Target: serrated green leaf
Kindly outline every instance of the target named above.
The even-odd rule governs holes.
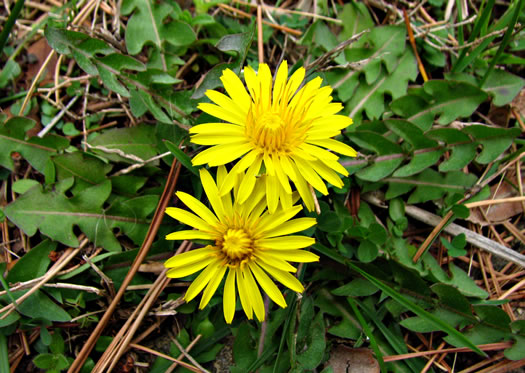
[[[22,303],[18,305],[17,310],[22,314],[28,317],[35,318],[42,318],[51,321],[65,322],[71,320],[71,316],[58,305],[54,302],[46,295],[42,291],[38,290],[30,296]],[[28,291],[26,290],[14,292],[16,298],[20,297]]]
[[[65,138],[53,135],[48,135],[43,138],[35,137],[27,137],[26,132],[34,127],[36,122],[31,119],[22,117],[13,117],[0,126],[0,146],[2,150],[0,153],[0,165],[10,170],[13,170],[13,161],[11,158],[13,152],[18,152],[38,171],[43,173],[47,162],[52,155],[56,154],[58,150],[62,150],[70,144]]]
[[[106,175],[112,168],[112,166],[104,163],[93,156],[85,155],[79,151],[74,153],[60,155],[53,158],[53,162],[55,166],[56,176],[59,182],[74,177],[74,186],[72,191],[74,195],[88,187],[102,183],[106,180]]]
[[[157,155],[158,151],[156,147],[155,127],[143,124],[133,127],[111,129],[104,132],[91,141],[91,145],[104,147],[105,149],[118,150],[127,155],[135,156],[144,161],[149,159]],[[133,160],[122,156],[116,153],[109,153],[102,150],[91,149],[96,153],[115,162],[136,163],[140,160],[137,159]],[[158,161],[149,163],[157,166]]]
[[[364,169],[359,170],[356,174],[360,179],[373,182],[378,181],[392,174],[403,161],[403,157],[392,159],[377,161],[372,165]]]
[[[413,157],[409,162],[409,163],[395,171],[393,175],[395,177],[405,177],[414,175],[428,168],[437,163],[441,156],[445,150],[443,149],[428,152],[424,152],[416,154]]]
[[[445,125],[460,117],[467,117],[471,115],[483,101],[487,98],[487,94],[474,85],[464,82],[444,80],[429,80],[423,85],[424,93],[415,91],[413,93],[396,100],[391,103],[391,108],[393,112],[405,118],[416,125],[423,130],[429,130],[436,115],[440,115],[436,122]],[[426,94],[430,96],[432,100],[427,100]]]
[[[486,164],[491,162],[501,155],[507,148],[509,148],[515,138],[520,135],[521,131],[517,128],[506,129],[502,128],[497,128],[480,125],[473,125],[465,128],[463,132],[472,135],[483,147],[481,153],[477,156],[476,161],[482,164]]]
[[[85,189],[69,199],[56,191],[44,192],[39,187],[34,188],[4,208],[6,216],[29,236],[33,236],[37,230],[51,238],[71,247],[78,247],[78,240],[73,231],[73,225],[77,225],[96,246],[100,246],[109,251],[117,251],[121,250],[120,244],[114,236],[113,229],[119,228],[137,244],[142,242],[149,223],[144,220],[155,208],[159,196],[145,196],[114,203],[106,212],[102,207],[111,192],[111,184],[109,180],[98,185]]]
[[[297,361],[303,370],[313,370],[321,363],[324,355],[326,346],[324,321],[323,314],[319,312],[310,325],[310,331],[309,340],[304,351],[297,356]]]
[[[33,187],[39,184],[39,182],[33,179],[22,179],[18,180],[12,184],[12,190],[17,193],[19,194],[23,194],[24,193]]]
[[[216,47],[223,52],[228,52],[232,51],[237,53],[236,61],[232,63],[222,63],[215,66],[209,71],[207,72],[205,77],[201,84],[196,88],[191,98],[194,99],[198,99],[202,98],[207,90],[216,88],[222,86],[222,82],[220,80],[223,70],[229,68],[238,74],[240,71],[240,67],[243,65],[254,36],[255,27],[252,27],[250,31],[244,33],[227,35],[223,37],[217,42]]]
[[[525,80],[504,70],[495,69],[489,76],[482,87],[483,90],[494,97],[493,102],[495,106],[502,106],[508,104],[512,101],[525,85]]]
[[[380,118],[385,111],[385,93],[388,93],[393,99],[397,99],[405,94],[408,86],[408,80],[412,81],[416,79],[418,73],[415,59],[412,53],[409,49],[405,49],[403,55],[398,59],[396,56],[391,69],[379,65],[380,71],[376,80],[369,84],[361,78],[360,82],[351,98],[346,104],[350,111],[349,116],[353,118],[357,122],[360,117],[360,113],[364,110],[370,119]]]
[[[375,132],[363,130],[358,131],[353,133],[348,133],[347,136],[353,141],[361,148],[364,148],[373,151],[379,155],[387,155],[401,153],[403,152],[402,147],[379,134]]]
[[[28,281],[42,276],[46,273],[48,265],[51,261],[49,257],[50,252],[56,249],[58,243],[45,239],[19,259],[13,268],[8,273],[6,280],[11,283],[22,282]]]
[[[379,252],[378,248],[376,244],[368,240],[362,240],[359,245],[358,248],[357,252],[357,256],[360,262],[367,263],[369,263],[376,259],[379,254]]]
[[[358,2],[352,2],[344,5],[343,10],[339,13],[338,18],[342,21],[343,29],[339,36],[340,40],[346,40],[350,38],[354,35],[364,30],[371,28],[375,25],[365,4]]]
[[[403,120],[399,120],[389,119],[384,122],[387,127],[397,135],[407,142],[411,145],[413,150],[428,148],[433,148],[438,146],[437,142],[425,136],[425,135],[421,129],[409,122]]]
[[[182,46],[189,45],[194,42],[196,38],[195,34],[189,25],[176,19],[173,7],[168,3],[156,3],[149,0],[126,0],[122,2],[121,10],[122,14],[127,15],[133,13],[128,21],[125,34],[126,46],[129,53],[133,55],[140,53],[145,44],[149,42],[153,44],[158,48],[162,48],[165,41],[175,46]],[[170,16],[174,18],[169,22],[164,22],[165,19]]]

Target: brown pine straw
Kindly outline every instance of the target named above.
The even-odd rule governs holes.
[[[263,23],[271,27],[290,34],[297,36],[301,36],[303,32],[288,27],[272,23],[265,20],[262,20],[262,24]],[[218,6],[223,9],[227,10],[240,15],[246,18],[252,18],[252,15],[239,9],[230,6],[222,3],[218,4]]]
[[[177,183],[181,168],[181,164],[174,159],[171,167],[165,187],[144,241],[137,256],[134,261],[119,290],[98,324],[69,368],[68,373],[78,373],[84,364],[91,351],[111,318],[120,300],[124,294],[127,287],[133,278],[140,265],[146,257],[152,244],[155,239],[160,225],[164,216],[164,212],[170,201],[174,193],[175,187]]]
[[[165,269],[159,274],[157,279],[146,295],[128,318],[126,322],[121,328],[96,365],[92,372],[93,373],[103,372],[105,370],[112,371],[119,360],[128,349],[132,339],[150,309],[162,291],[167,286],[171,279],[166,276],[167,269]],[[184,241],[180,246],[175,255],[177,255],[189,249],[192,244],[188,241]],[[184,304],[182,297],[178,300],[177,305]],[[144,337],[140,336],[134,342],[136,343]]]
[[[259,4],[257,7],[257,24],[258,46],[258,56],[259,62],[260,64],[264,62],[264,47],[263,42],[264,44],[263,37],[262,12],[262,8]]]
[[[147,347],[131,343],[130,347],[144,351],[163,358],[174,362],[194,372],[198,373],[202,373],[202,370],[195,367],[182,361],[181,361],[170,356],[154,350]]]
[[[433,350],[423,351],[398,355],[384,356],[383,357],[384,362],[389,362],[403,360],[420,357],[438,354],[445,353],[470,352],[472,352],[471,348],[463,347],[459,347],[457,348],[450,348]],[[512,347],[513,343],[511,342],[498,342],[500,343],[495,343],[480,345],[477,346],[480,350],[485,351],[490,351],[508,349],[506,348]]]
[[[424,82],[428,81],[428,77],[425,69],[417,50],[417,48],[413,32],[410,24],[410,20],[408,15],[405,9],[403,9],[403,12],[405,23],[407,30],[411,46],[417,61],[418,67],[424,81]]]

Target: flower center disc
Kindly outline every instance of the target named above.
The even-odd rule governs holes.
[[[243,229],[228,229],[223,237],[222,247],[222,251],[230,260],[237,261],[241,261],[248,258],[253,250],[252,247],[252,240],[246,233]]]
[[[276,114],[272,113],[265,113],[258,119],[259,125],[259,126],[265,129],[272,131],[274,131],[282,127],[283,122],[280,116]]]

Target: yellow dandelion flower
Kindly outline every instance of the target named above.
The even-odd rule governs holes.
[[[165,237],[169,240],[201,239],[213,241],[214,243],[173,257],[165,262],[168,277],[178,278],[187,276],[202,270],[186,291],[185,300],[190,301],[203,291],[199,308],[203,309],[208,303],[227,273],[224,287],[223,304],[224,316],[227,323],[232,323],[235,310],[237,288],[242,306],[248,318],[252,320],[254,312],[259,321],[263,321],[265,316],[264,306],[260,288],[279,306],[286,307],[285,299],[270,276],[295,292],[301,292],[305,289],[293,274],[297,270],[288,262],[318,262],[319,256],[301,249],[308,247],[316,241],[311,237],[290,234],[302,231],[315,225],[316,219],[304,217],[291,220],[302,209],[299,205],[286,209],[278,208],[272,216],[267,212],[264,197],[264,184],[259,182],[254,186],[252,197],[242,205],[237,202],[239,183],[234,186],[233,199],[230,193],[220,197],[218,191],[228,177],[225,166],[218,168],[217,185],[208,171],[201,169],[200,174],[202,185],[211,205],[213,212],[191,195],[178,191],[177,196],[194,213],[178,208],[170,207],[165,210],[168,215],[196,229],[174,232]]]
[[[268,65],[260,63],[258,73],[248,66],[243,70],[247,89],[235,73],[228,69],[224,69],[221,80],[228,95],[212,90],[207,90],[206,95],[214,103],[200,103],[199,109],[226,122],[224,123],[207,123],[194,126],[190,129],[191,141],[197,144],[212,146],[194,157],[193,164],[215,166],[223,165],[242,157],[232,169],[231,176],[220,190],[222,196],[230,191],[236,174],[247,170],[239,189],[239,203],[244,203],[250,196],[263,164],[266,172],[267,203],[270,213],[275,212],[280,201],[284,208],[290,207],[291,179],[310,212],[314,209],[314,202],[309,185],[326,195],[328,191],[323,179],[335,186],[342,187],[343,183],[338,173],[347,176],[348,172],[338,161],[338,157],[334,152],[349,156],[356,156],[356,151],[349,146],[332,138],[352,123],[352,119],[338,114],[343,108],[341,103],[332,102],[330,86],[321,87],[322,79],[318,76],[299,88],[305,78],[305,69],[301,67],[288,79],[288,66],[285,60],[277,71],[274,84]]]

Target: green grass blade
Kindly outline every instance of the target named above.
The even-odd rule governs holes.
[[[496,53],[490,62],[489,66],[485,74],[481,80],[478,86],[482,87],[486,81],[488,77],[493,70],[495,65],[498,61],[501,55],[510,42],[512,34],[514,30],[514,27],[523,8],[525,1],[523,0],[519,0],[512,5],[516,4],[516,9],[515,9],[511,20],[505,33],[501,43]]]
[[[481,12],[480,16],[475,24],[474,28],[468,40],[468,43],[474,41],[479,34],[484,25],[489,19],[492,12],[492,7],[493,9],[496,0],[489,0],[488,2]],[[467,55],[469,48],[464,48],[461,52],[459,56],[451,70],[451,72],[460,72],[468,65],[464,65],[463,61]]]
[[[356,316],[364,331],[367,336],[368,336],[371,348],[374,350],[377,359],[380,366],[381,372],[387,372],[387,370],[384,362],[383,355],[369,325],[359,310],[354,299],[351,297],[347,297],[347,300]]]
[[[433,315],[411,301],[404,297],[399,293],[376,278],[364,271],[353,263],[346,261],[346,264],[353,270],[357,272],[384,292],[400,304],[404,306],[416,314],[437,326],[445,332],[455,337],[475,352],[482,356],[488,356],[461,333],[437,317]]]
[[[9,35],[22,9],[24,5],[24,0],[18,0],[15,4],[12,10],[10,15],[7,20],[0,35],[0,52],[2,52]]]

